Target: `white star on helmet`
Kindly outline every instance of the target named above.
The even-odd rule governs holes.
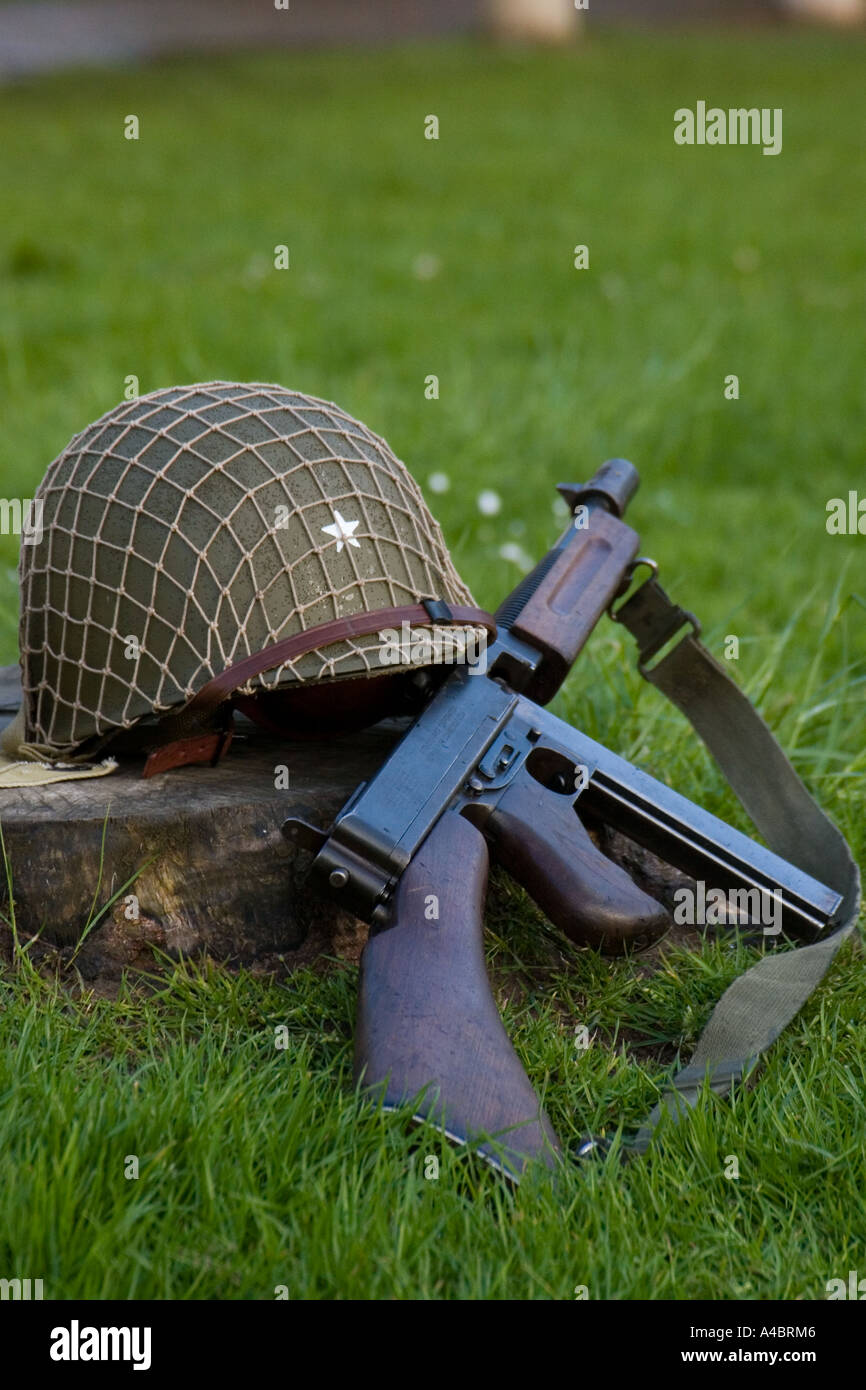
[[[341,552],[345,543],[360,549],[360,541],[354,537],[354,531],[360,523],[359,520],[348,521],[335,509],[333,513],[334,520],[333,524],[321,527],[322,531],[337,539],[337,553]]]

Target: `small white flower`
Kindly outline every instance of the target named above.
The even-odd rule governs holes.
[[[491,516],[498,514],[501,509],[502,503],[501,497],[494,490],[484,490],[478,495],[477,502],[478,508],[482,515]]]
[[[517,542],[506,542],[500,547],[498,552],[500,557],[515,564],[523,573],[527,573],[533,566],[533,560]]]
[[[433,279],[439,272],[442,265],[438,256],[428,253],[420,253],[414,260],[412,270],[416,279],[424,281]]]
[[[434,472],[429,476],[428,485],[431,491],[438,494],[448,491],[450,487],[450,479],[448,475],[443,472]]]

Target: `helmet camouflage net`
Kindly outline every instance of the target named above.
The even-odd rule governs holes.
[[[469,606],[474,601],[454,569],[440,531],[409,472],[380,437],[331,403],[271,385],[218,383],[167,388],[119,405],[78,435],[49,468],[35,498],[42,502],[41,540],[21,548],[21,650],[26,742],[47,757],[72,757],[81,745],[183,704],[215,675],[279,640],[339,618],[434,598]],[[248,681],[242,693],[381,673],[381,640],[376,633],[314,649]],[[431,664],[422,651],[409,664]]]

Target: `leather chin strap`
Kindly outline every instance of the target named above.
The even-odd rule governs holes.
[[[412,627],[446,626],[484,627],[491,642],[497,634],[495,617],[476,607],[450,606],[443,601],[430,599],[413,604],[352,615],[334,620],[290,636],[237,662],[205,684],[183,707],[166,718],[165,724],[180,735],[150,753],[142,773],[144,779],[189,763],[208,762],[214,766],[227,750],[232,738],[230,700],[235,692],[255,677],[309,652],[343,640],[366,636],[407,623]],[[223,713],[219,727],[213,727]]]

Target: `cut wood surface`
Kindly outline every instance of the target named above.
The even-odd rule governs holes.
[[[171,954],[208,952],[218,958],[247,961],[299,948],[314,927],[324,950],[333,936],[362,931],[354,919],[306,890],[303,882],[309,858],[287,844],[280,827],[291,809],[303,805],[310,819],[326,827],[357,784],[376,770],[402,730],[396,722],[327,742],[292,743],[271,737],[241,720],[231,748],[219,767],[191,766],[142,780],[141,761],[127,762],[111,775],[95,779],[0,790],[0,816],[12,877],[16,924],[22,939],[40,931],[42,941],[65,947],[76,945],[92,920],[122,890],[89,933],[75,962],[85,978],[131,966],[153,966],[153,945]],[[0,670],[0,704],[8,713],[17,703],[17,667]]]
[[[367,936],[366,926],[311,891],[306,882],[310,856],[287,843],[280,826],[291,812],[302,808],[305,818],[326,828],[356,786],[374,773],[406,726],[391,720],[363,732],[316,742],[292,742],[271,737],[242,719],[237,734],[220,766],[187,766],[143,780],[140,761],[125,762],[114,774],[96,779],[0,790],[0,817],[12,879],[16,927],[22,941],[39,934],[39,949],[58,949],[89,980],[116,980],[124,969],[153,969],[155,947],[171,956],[208,954],[219,960],[281,968],[310,963],[324,954],[358,960]],[[593,835],[607,856],[626,867],[641,887],[670,906],[674,886],[689,881],[622,836],[598,827]],[[21,698],[17,667],[0,669],[0,726],[8,721]],[[0,899],[7,900],[5,874],[0,881]],[[1,912],[9,919],[8,900]]]

